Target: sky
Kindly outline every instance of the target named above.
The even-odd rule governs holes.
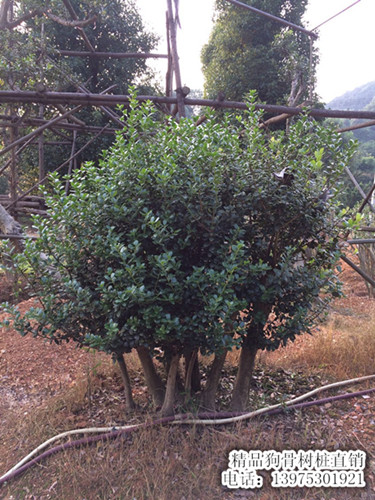
[[[375,67],[373,54],[375,34],[374,26],[375,14],[375,0],[361,0],[348,10],[319,28],[319,38],[315,45],[319,51],[320,61],[317,71],[317,91],[324,102],[328,102],[335,97],[364,84],[375,80]],[[202,46],[207,42],[211,31],[214,0],[179,0],[181,27],[178,31],[178,50],[183,84],[193,89],[203,88],[203,76],[201,70],[200,54]],[[161,36],[158,51],[166,54],[165,33],[165,24],[166,0],[136,0],[146,26]],[[355,2],[357,0],[310,0],[305,17],[307,27],[311,30]],[[164,79],[166,69],[165,60],[158,60],[154,65]]]

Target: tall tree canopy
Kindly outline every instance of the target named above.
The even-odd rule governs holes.
[[[227,99],[240,100],[251,89],[257,90],[259,99],[268,103],[288,103],[294,105],[307,96],[307,90],[310,66],[310,41],[306,34],[299,32],[292,32],[277,22],[250,11],[235,6],[223,0],[216,0],[216,20],[209,40],[202,50],[202,60],[205,79],[205,95],[210,98],[215,98],[222,92]],[[302,18],[309,0],[243,0],[249,5],[302,26]],[[314,68],[315,57],[312,64]]]

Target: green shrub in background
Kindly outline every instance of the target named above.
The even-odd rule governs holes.
[[[28,333],[58,342],[71,341],[107,352],[119,360],[127,390],[128,407],[132,406],[131,392],[123,354],[136,349],[141,360],[147,383],[156,405],[162,404],[162,414],[172,414],[175,401],[175,387],[181,356],[186,360],[182,383],[185,394],[200,389],[198,355],[216,354],[199,400],[204,408],[212,408],[226,352],[234,348],[241,349],[238,372],[232,395],[232,409],[241,410],[247,406],[250,378],[257,349],[274,349],[304,332],[309,332],[326,302],[340,292],[333,268],[340,254],[338,247],[341,217],[335,198],[340,188],[339,178],[352,153],[351,144],[344,147],[338,134],[305,117],[295,122],[287,136],[282,132],[269,136],[258,126],[262,114],[253,109],[254,96],[249,97],[249,112],[237,119],[237,127],[227,116],[217,122],[213,113],[208,113],[206,122],[197,127],[192,120],[157,122],[153,119],[154,109],[150,103],[138,105],[134,97],[124,116],[125,128],[109,151],[103,154],[99,167],[89,162],[71,177],[71,192],[65,197],[64,185],[56,175],[53,179],[54,192],[47,200],[50,217],[34,219],[41,238],[26,243],[25,253],[13,257],[15,267],[32,267],[26,278],[39,304],[22,315],[14,308],[5,307],[12,313],[16,329],[23,335]],[[155,356],[162,360],[167,372],[166,385],[154,364]]]

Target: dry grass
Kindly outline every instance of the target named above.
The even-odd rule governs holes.
[[[45,500],[50,499],[68,500],[73,499],[108,500],[123,499],[198,500],[252,498],[252,493],[243,491],[243,496],[220,487],[220,472],[227,468],[228,452],[233,449],[296,449],[314,447],[322,441],[327,449],[333,449],[337,445],[344,449],[356,445],[348,439],[337,433],[334,427],[322,432],[326,426],[323,416],[316,412],[307,424],[302,415],[261,421],[228,427],[204,428],[190,427],[162,427],[145,429],[124,439],[66,451],[50,459],[41,466],[35,467],[5,489],[3,499]],[[344,499],[361,498],[361,491],[313,490],[308,491],[280,490],[276,492],[270,487],[269,474],[265,474],[265,486],[255,495],[265,500],[276,498],[285,499]],[[40,425],[35,420],[28,429],[42,435]]]
[[[345,314],[332,313],[328,322],[311,336],[303,336],[287,347],[272,353],[260,353],[260,361],[270,366],[292,369],[300,369],[324,373],[336,379],[349,379],[375,373],[375,308],[360,315],[354,314],[346,309]]]
[[[270,473],[264,473],[265,485],[260,491],[235,490],[230,491],[220,485],[220,473],[227,468],[228,452],[233,449],[261,449],[265,450],[304,449],[366,449],[369,459],[375,456],[375,443],[349,427],[339,427],[336,421],[352,409],[352,404],[342,400],[329,410],[316,407],[303,411],[224,427],[175,426],[147,428],[120,439],[66,451],[50,458],[13,481],[0,492],[1,499],[11,500],[69,500],[74,499],[101,500],[165,500],[228,500],[258,498],[262,500],[375,499],[374,464],[372,460],[366,471],[367,488],[363,491],[359,489],[273,489],[270,485]],[[8,431],[0,443],[1,470],[6,470],[33,448],[53,435],[72,428],[109,423],[124,424],[130,421],[143,421],[152,415],[147,415],[147,399],[142,387],[142,379],[135,388],[135,400],[144,407],[144,413],[132,418],[124,416],[122,394],[110,389],[120,381],[115,365],[94,359],[84,379],[62,395],[50,400],[48,404],[25,415],[20,411],[9,412],[5,426]],[[345,315],[341,312],[332,314],[328,322],[312,337],[302,337],[292,346],[274,353],[262,353],[257,362],[264,371],[280,368],[294,374],[299,370],[308,375],[314,372],[327,379],[339,379],[365,375],[374,371],[375,339],[375,314],[370,310],[366,316]],[[133,377],[141,379],[139,363],[135,357],[127,356],[127,362]],[[232,353],[229,359],[233,364],[238,353]]]

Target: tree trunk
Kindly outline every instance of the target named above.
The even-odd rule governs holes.
[[[139,346],[136,350],[142,366],[145,378],[146,384],[151,395],[155,406],[158,407],[162,406],[164,399],[165,391],[165,387],[160,377],[156,371],[153,361],[147,348],[143,346]]]
[[[132,395],[131,385],[125,361],[123,355],[119,354],[116,358],[118,364],[120,369],[121,375],[124,385],[126,408],[127,411],[131,411],[135,409],[135,404]]]
[[[201,390],[200,375],[198,357],[198,351],[189,349],[184,355],[185,359],[185,384],[184,388],[187,396],[190,396],[192,391],[197,392]]]
[[[220,379],[222,369],[227,355],[227,350],[221,355],[216,355],[213,362],[206,382],[205,387],[201,395],[201,405],[202,409],[209,411],[215,411],[215,400],[216,394]]]
[[[258,349],[255,347],[247,346],[246,341],[241,350],[238,370],[234,387],[232,394],[231,409],[233,411],[245,411],[248,403],[249,392],[256,354]]]
[[[165,397],[161,411],[161,417],[169,416],[173,415],[174,411],[175,394],[176,384],[176,378],[178,370],[180,355],[178,354],[173,354],[168,372]]]

